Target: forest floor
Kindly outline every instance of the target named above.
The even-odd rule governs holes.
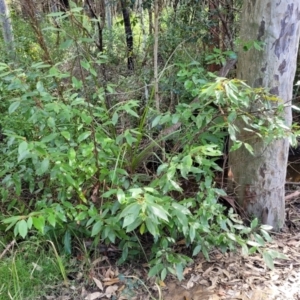
[[[49,291],[48,296],[39,299],[56,300],[75,300],[79,299],[92,300],[96,299],[129,300],[146,300],[151,299],[162,300],[219,300],[223,299],[260,300],[270,299],[275,300],[300,299],[300,197],[287,197],[286,206],[287,219],[284,229],[279,233],[273,235],[273,242],[268,246],[272,249],[286,255],[288,259],[274,261],[275,266],[274,270],[268,270],[260,254],[244,257],[239,251],[226,253],[215,250],[210,253],[210,262],[206,261],[204,257],[200,255],[195,259],[193,264],[184,269],[184,280],[180,282],[174,277],[169,276],[164,282],[156,282],[147,277],[147,266],[139,265],[118,267],[110,263],[109,257],[104,256],[92,262],[89,284],[82,282],[83,276],[81,272],[74,273],[74,279],[69,287],[60,286],[46,287]],[[295,186],[293,190],[286,193],[295,195]]]

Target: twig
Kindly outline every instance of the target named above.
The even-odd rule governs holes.
[[[300,191],[297,191],[293,192],[294,193],[288,195],[288,196],[285,197],[285,200],[288,201],[299,196],[300,195]]]
[[[2,252],[0,256],[0,261],[4,256],[9,250],[16,242],[16,240],[12,240],[6,247],[3,252]]]

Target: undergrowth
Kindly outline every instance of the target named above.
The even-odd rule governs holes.
[[[21,58],[19,63],[0,63],[1,117],[2,134],[0,160],[2,226],[8,231],[25,239],[31,234],[40,234],[51,240],[61,253],[71,254],[74,249],[74,241],[92,238],[95,245],[116,244],[121,251],[118,263],[137,257],[148,262],[150,267],[149,276],[159,275],[163,280],[169,272],[182,279],[184,266],[191,262],[191,258],[201,251],[208,260],[210,248],[218,247],[225,251],[241,246],[245,254],[262,251],[270,238],[266,230],[270,229],[253,221],[248,229],[232,210],[227,211],[218,201],[220,196],[226,196],[226,191],[216,184],[216,172],[223,172],[217,161],[223,154],[228,136],[232,143],[231,151],[245,146],[251,153],[251,145],[238,141],[235,121],[240,118],[249,132],[270,142],[274,139],[288,136],[289,131],[280,115],[284,107],[280,104],[276,114],[271,113],[274,101],[279,101],[265,91],[252,89],[240,80],[221,78],[207,72],[197,60],[186,59],[163,68],[159,82],[166,88],[161,96],[162,107],[160,112],[155,108],[153,86],[142,83],[152,77],[151,71],[140,72],[138,76],[131,74],[121,75],[111,61],[110,53],[100,53],[96,50],[92,39],[93,23],[82,14],[82,9],[74,7],[67,13],[54,13],[49,16],[59,22],[59,27],[45,27],[40,32],[51,33],[44,42],[49,46],[48,56],[38,50],[34,57],[28,49],[23,50],[33,59],[28,65]],[[188,256],[174,251],[179,240],[183,240],[189,251]],[[265,261],[272,267],[272,259],[279,254],[272,252],[264,252]],[[53,32],[60,30],[60,39],[56,49],[50,49],[57,37]],[[176,91],[182,96],[173,101],[166,96]],[[250,111],[253,102],[259,103],[262,110]],[[216,53],[220,61],[233,53]],[[140,89],[145,89],[145,97],[141,97]],[[189,193],[189,186],[193,182],[193,193]],[[134,82],[140,85],[132,88]]]

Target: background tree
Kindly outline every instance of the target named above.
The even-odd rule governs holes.
[[[5,0],[0,0],[0,20],[2,27],[3,36],[8,52],[10,52],[13,57],[15,55],[14,38],[13,34],[13,30],[10,18],[9,10]]]
[[[262,0],[260,1],[244,1],[243,9],[241,17],[241,25],[240,38],[242,42],[240,47],[237,71],[237,77],[244,80],[251,86],[255,88],[268,88],[270,92],[285,103],[284,118],[287,126],[291,125],[292,120],[291,103],[293,88],[293,81],[295,74],[300,32],[299,26],[300,14],[300,1],[272,1]],[[238,139],[251,145],[253,149],[253,156],[244,146],[230,154],[230,165],[234,181],[236,195],[241,206],[250,217],[257,216],[263,223],[271,225],[277,230],[283,226],[285,215],[285,205],[284,200],[286,171],[289,145],[288,139],[277,140],[268,145],[265,140],[267,136],[262,139],[253,132],[245,131],[243,121],[239,121],[235,124],[239,127],[240,133]],[[254,47],[248,50],[244,43],[251,41],[259,41],[263,46],[261,52]],[[260,107],[254,102],[250,111],[259,111]],[[280,102],[273,101],[270,108],[276,108]]]

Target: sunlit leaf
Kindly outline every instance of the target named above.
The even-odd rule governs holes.
[[[24,220],[19,221],[16,226],[18,226],[18,231],[21,237],[24,238],[27,236],[28,230],[27,222],[23,219]]]

